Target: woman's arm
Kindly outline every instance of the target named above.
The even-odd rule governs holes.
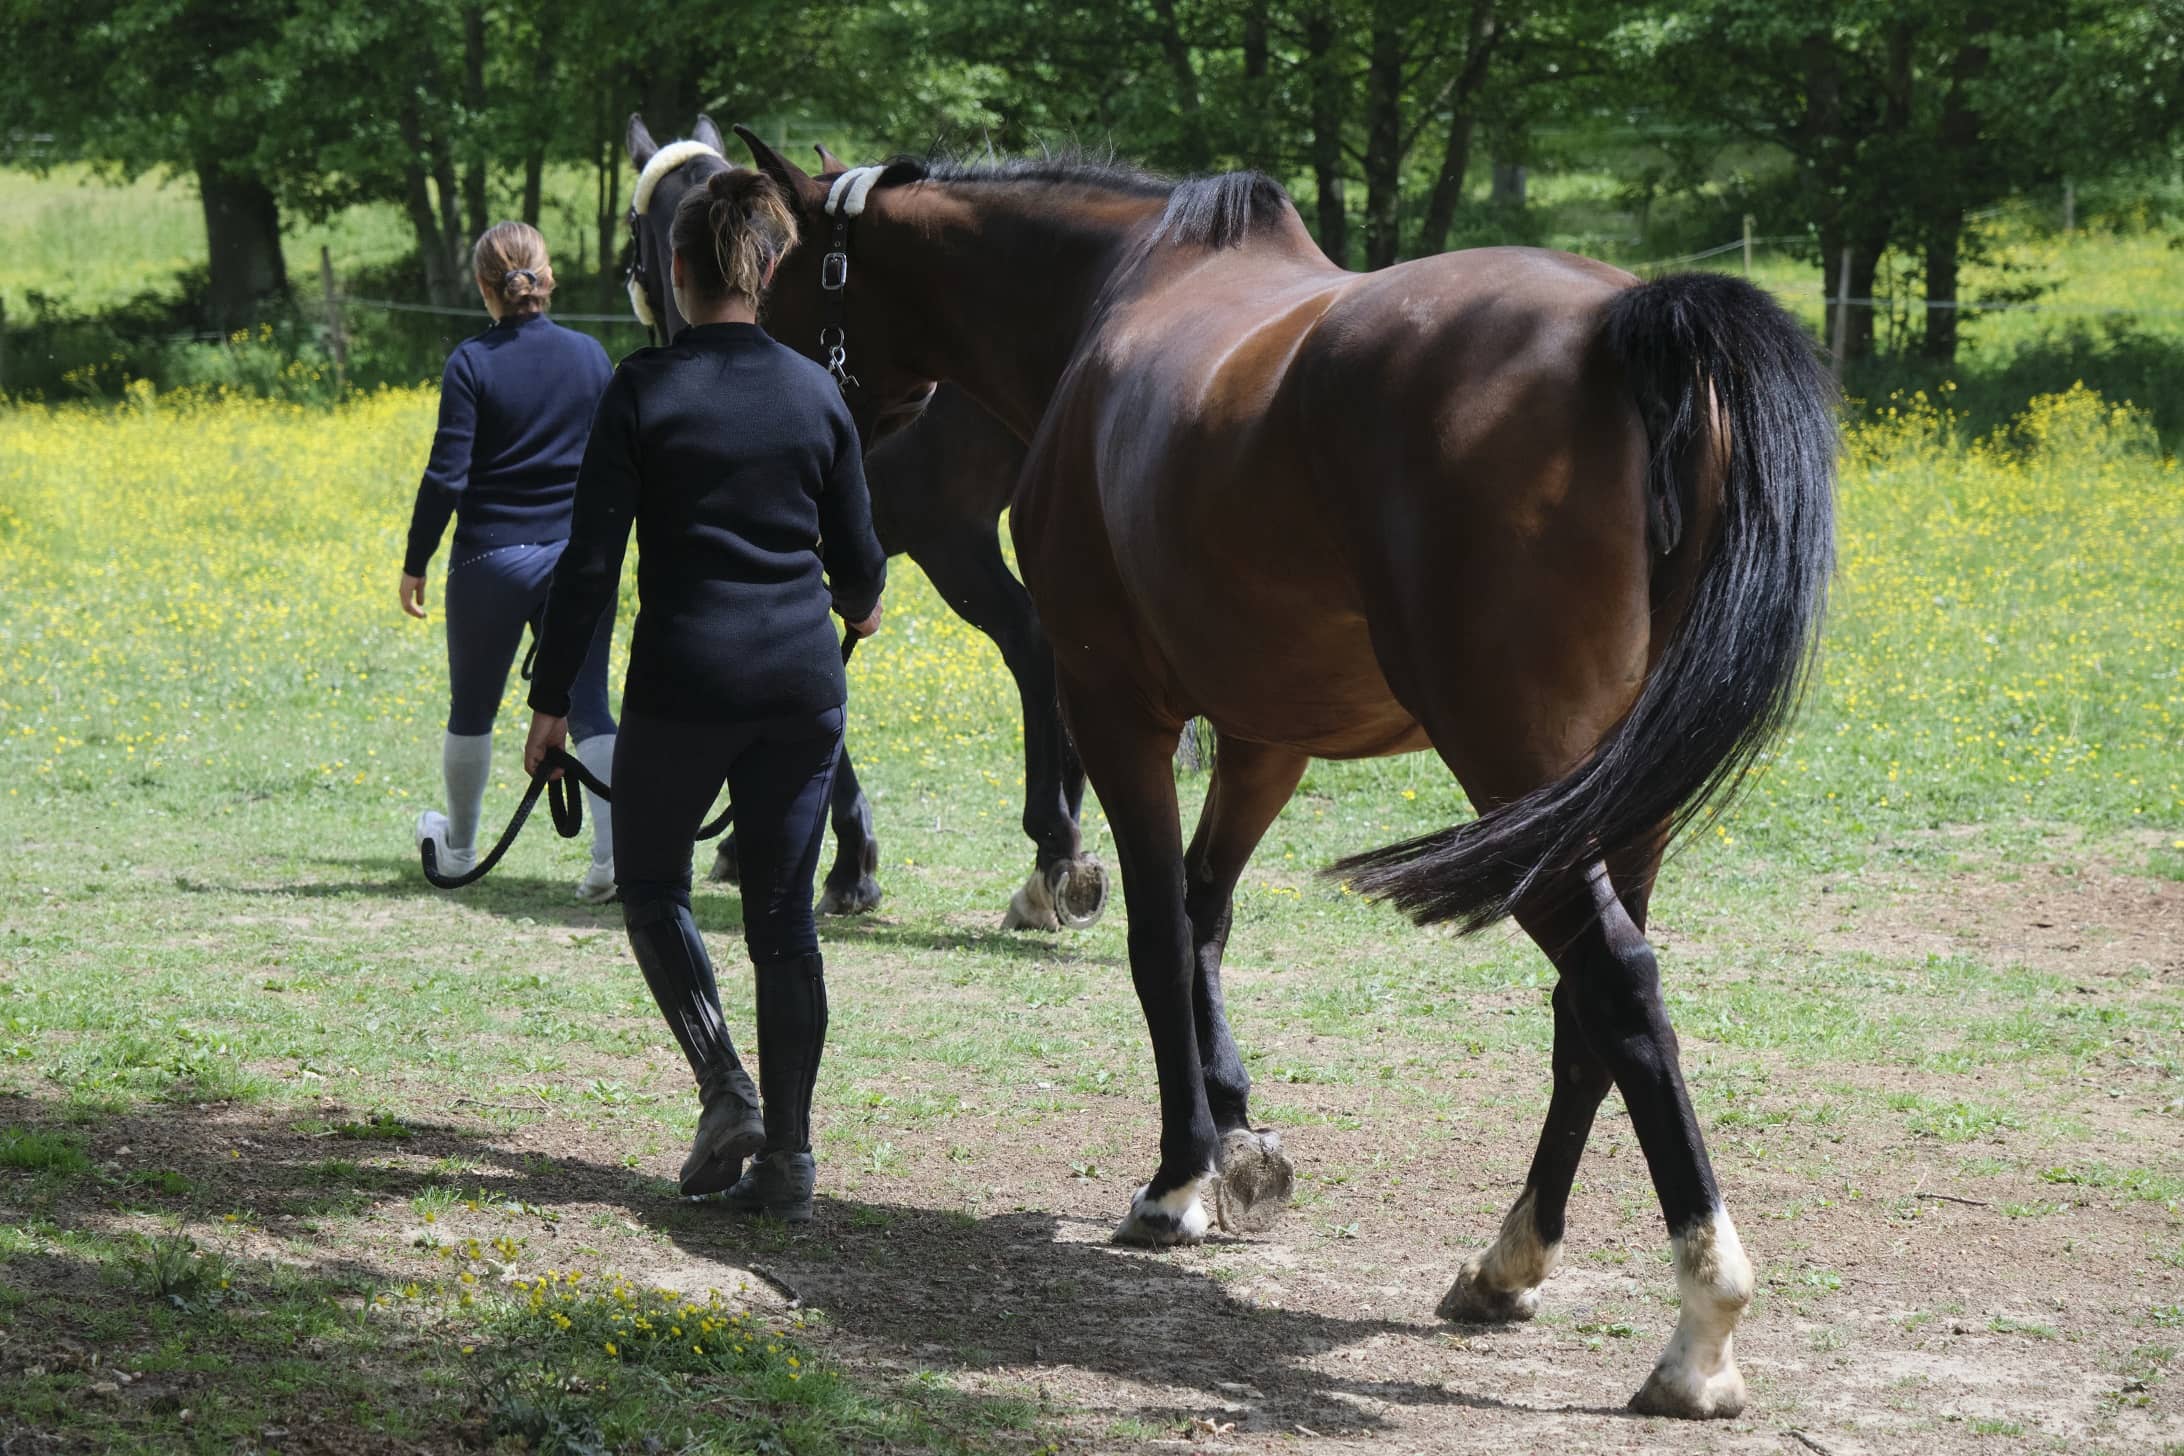
[[[443,374],[438,425],[431,454],[417,492],[406,546],[403,574],[420,581],[469,478],[477,415],[476,381],[465,349],[459,348],[450,357]]]
[[[818,503],[822,534],[820,552],[827,574],[835,611],[849,624],[876,629],[876,612],[886,581],[886,553],[874,533],[868,488],[862,466],[862,450],[845,406],[836,410],[836,457]]]
[[[575,490],[570,536],[553,574],[538,644],[529,701],[535,712],[557,718],[567,716],[571,688],[589,648],[598,620],[617,592],[639,492],[635,396],[625,374],[616,373],[603,394],[588,439]]]

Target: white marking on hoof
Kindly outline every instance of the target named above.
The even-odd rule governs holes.
[[[1214,1213],[1220,1227],[1228,1233],[1259,1233],[1271,1227],[1285,1212],[1293,1190],[1293,1169],[1281,1146],[1279,1135],[1271,1129],[1234,1129],[1223,1138],[1221,1171],[1212,1183]]]
[[[1130,1212],[1114,1235],[1114,1242],[1148,1246],[1184,1245],[1202,1242],[1210,1228],[1210,1221],[1199,1196],[1199,1188],[1204,1179],[1196,1179],[1157,1199],[1148,1197],[1149,1184],[1139,1189],[1133,1198]]]
[[[1682,1304],[1678,1325],[1651,1375],[1629,1403],[1639,1413],[1691,1419],[1730,1418],[1744,1411],[1746,1388],[1732,1356],[1732,1335],[1753,1293],[1754,1276],[1726,1211],[1717,1208],[1712,1215],[1671,1240]]]
[[[1030,930],[1057,931],[1061,928],[1052,897],[1043,874],[1035,870],[1013,897],[1005,915],[1002,928],[1009,930]]]
[[[1462,1323],[1501,1323],[1531,1320],[1536,1315],[1540,1302],[1539,1287],[1559,1263],[1561,1243],[1545,1244],[1538,1232],[1534,1209],[1536,1193],[1528,1187],[1504,1217],[1497,1239],[1487,1250],[1466,1261],[1436,1310],[1441,1318]]]

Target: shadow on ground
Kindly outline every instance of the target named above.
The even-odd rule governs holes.
[[[1568,1414],[1412,1381],[1334,1375],[1305,1363],[1310,1357],[1386,1334],[1417,1334],[1410,1324],[1285,1310],[1238,1300],[1218,1280],[1172,1256],[1111,1247],[1102,1228],[1038,1211],[975,1217],[916,1206],[823,1199],[819,1220],[804,1231],[734,1219],[718,1206],[678,1201],[665,1181],[577,1157],[514,1149],[487,1132],[450,1123],[379,1125],[379,1135],[345,1136],[327,1126],[373,1127],[342,1108],[148,1108],[111,1114],[20,1095],[2,1095],[0,1124],[65,1129],[85,1142],[95,1170],[42,1193],[11,1172],[4,1203],[66,1235],[110,1231],[120,1214],[145,1211],[217,1221],[232,1212],[295,1251],[322,1248],[298,1273],[360,1291],[418,1277],[406,1254],[360,1240],[338,1249],[317,1227],[323,1219],[390,1208],[438,1185],[476,1196],[537,1224],[527,1255],[543,1265],[580,1263],[592,1232],[572,1213],[605,1208],[670,1241],[683,1257],[758,1273],[820,1311],[845,1341],[836,1356],[850,1366],[1004,1371],[1015,1380],[1074,1370],[1143,1383],[1146,1403],[1133,1416],[1169,1425],[1241,1402],[1258,1429],[1305,1426],[1324,1435],[1384,1428],[1374,1406],[1452,1405],[1517,1413]],[[128,1172],[178,1174],[187,1191],[163,1195]]]

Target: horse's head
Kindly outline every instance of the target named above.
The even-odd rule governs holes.
[[[674,298],[670,233],[674,213],[685,195],[731,165],[722,154],[723,137],[713,120],[700,114],[690,139],[657,144],[640,115],[631,115],[626,138],[630,160],[637,173],[629,216],[630,229],[628,287],[634,313],[663,344],[686,325]],[[763,321],[777,338],[822,361],[828,357],[820,342],[819,251],[801,246],[784,261],[763,304]],[[861,378],[844,392],[867,446],[915,421],[932,391],[931,381],[912,381],[889,387]],[[823,207],[828,186],[848,169],[823,146],[817,148],[823,168],[816,179],[781,161],[782,170],[771,174],[788,189],[798,209],[800,233],[808,240],[827,225]],[[804,278],[797,266],[804,258],[810,261],[810,278]]]
[[[629,156],[637,175],[628,216],[630,232],[628,286],[632,307],[639,321],[651,329],[656,343],[665,343],[686,325],[674,298],[669,237],[674,212],[684,195],[730,165],[724,156],[722,135],[709,117],[699,116],[691,138],[662,145],[654,141],[640,114],[629,117],[626,139]]]
[[[844,250],[836,245],[854,232],[854,220],[828,210],[829,196],[850,170],[823,146],[817,147],[823,170],[814,178],[746,127],[734,128],[751,152],[758,167],[784,188],[796,207],[800,241],[780,263],[765,303],[764,320],[773,336],[824,363],[839,345],[845,396],[866,446],[916,421],[933,393],[935,381],[895,363],[904,354],[890,334],[894,310],[879,306],[884,280],[860,264],[854,241]]]

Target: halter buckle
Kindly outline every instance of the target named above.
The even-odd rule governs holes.
[[[831,292],[839,292],[846,287],[849,269],[849,259],[845,251],[832,251],[823,256],[820,283],[821,289]]]

